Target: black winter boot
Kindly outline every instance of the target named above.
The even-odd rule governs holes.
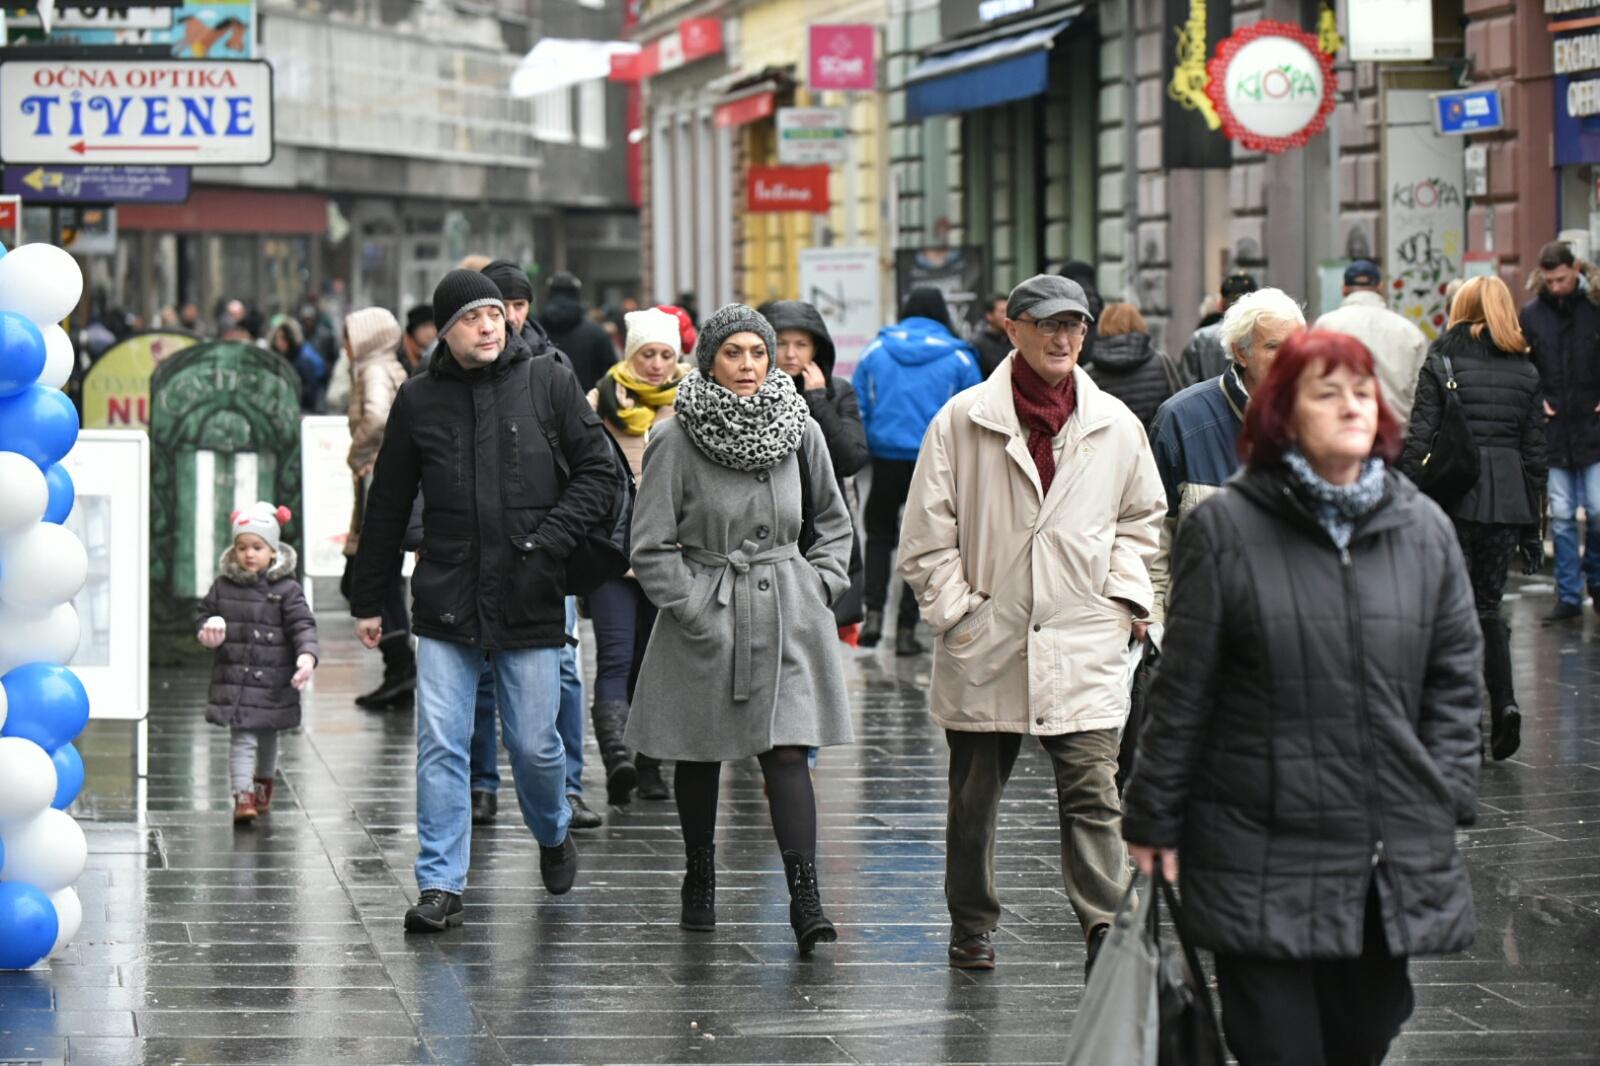
[[[384,677],[378,687],[371,692],[358,696],[354,701],[359,708],[376,710],[407,707],[412,704],[416,685],[416,660],[408,637],[397,636],[381,643],[379,647],[385,663]]]
[[[880,643],[883,632],[883,610],[876,608],[867,608],[864,614],[864,619],[858,640],[861,647],[866,648],[876,647]]]
[[[624,806],[629,803],[638,777],[637,769],[623,740],[630,705],[621,701],[597,701],[592,708],[591,714],[595,736],[605,769],[608,801],[612,806]]]
[[[918,640],[914,626],[908,626],[897,629],[895,645],[895,656],[904,658],[920,656],[925,653],[926,649]]]
[[[680,927],[689,931],[713,931],[716,925],[715,908],[715,849],[714,845],[687,848],[686,872],[681,892],[682,905]]]
[[[1509,627],[1501,617],[1479,616],[1485,644],[1485,677],[1491,708],[1490,754],[1495,761],[1502,761],[1515,754],[1520,745],[1520,713],[1515,700],[1509,640]]]
[[[671,795],[661,775],[661,761],[643,754],[638,754],[635,759],[637,774],[637,795],[640,800],[651,801],[660,801],[669,799]]]
[[[794,851],[784,851],[783,858],[791,898],[790,919],[801,955],[809,955],[817,942],[833,942],[837,940],[837,930],[823,912],[815,866]]]

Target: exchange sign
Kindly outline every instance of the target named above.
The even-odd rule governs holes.
[[[264,61],[151,60],[147,61],[31,60],[0,64],[0,161],[8,164],[111,163],[135,165],[266,164],[273,156],[272,67]]]
[[[1335,105],[1337,84],[1332,69],[1332,57],[1319,48],[1317,38],[1295,25],[1267,20],[1248,25],[1222,42],[1207,68],[1210,81],[1205,89],[1222,121],[1225,135],[1252,150],[1276,153],[1304,146],[1311,137],[1321,133]]]

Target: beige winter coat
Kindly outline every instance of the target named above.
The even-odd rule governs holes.
[[[1125,668],[1133,617],[1124,600],[1146,615],[1154,599],[1147,567],[1157,549],[1166,496],[1142,424],[1123,404],[1094,384],[1082,368],[1074,370],[1077,408],[1056,439],[1057,470],[1049,495],[1042,498],[1038,474],[1015,410],[1011,381],[1013,354],[985,382],[958,395],[941,410],[924,438],[908,498],[900,541],[900,572],[917,595],[922,616],[937,635],[929,704],[936,723],[949,730],[1050,735],[1120,727],[1126,716],[1129,696]]]
[[[353,475],[355,503],[344,553],[353,557],[358,549],[364,496],[363,472],[375,463],[382,441],[389,413],[401,386],[409,375],[396,354],[401,339],[398,323],[389,312],[378,308],[370,308],[352,313],[345,322],[351,357],[351,387],[347,410],[351,442],[346,461]]]

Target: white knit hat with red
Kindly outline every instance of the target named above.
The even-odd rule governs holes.
[[[231,518],[231,531],[235,539],[242,534],[252,534],[259,537],[276,553],[280,547],[282,527],[292,518],[288,507],[278,506],[266,501],[258,501],[250,506],[233,512]]]

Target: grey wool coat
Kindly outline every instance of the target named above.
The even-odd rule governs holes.
[[[231,546],[218,562],[221,574],[197,607],[196,631],[212,616],[221,616],[227,623],[225,642],[216,649],[205,719],[212,724],[250,730],[281,730],[297,727],[301,720],[300,693],[290,685],[300,653],[320,658],[315,620],[295,575],[297,556],[292,546],[283,543],[269,569],[262,575],[249,574],[237,564]]]
[[[724,761],[754,756],[781,745],[827,746],[851,743],[853,736],[832,602],[847,591],[852,524],[819,426],[808,420],[802,441],[811,475],[817,540],[803,557],[799,551],[802,499],[798,458],[791,455],[766,472],[739,471],[716,464],[698,449],[681,425],[682,414],[652,432],[633,516],[631,559],[639,584],[660,613],[646,650],[626,733],[627,746],[663,760]]]

